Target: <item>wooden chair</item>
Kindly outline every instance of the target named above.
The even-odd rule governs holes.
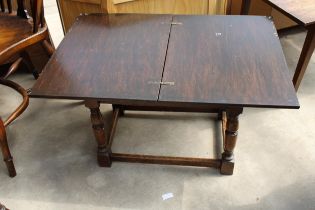
[[[0,35],[0,65],[13,62],[13,64],[9,67],[8,71],[4,74],[3,78],[6,78],[14,72],[15,72],[22,61],[26,64],[28,68],[32,71],[35,77],[38,76],[36,71],[34,71],[34,67],[25,49],[30,46],[38,43],[42,43],[43,47],[47,52],[49,56],[53,54],[54,48],[49,41],[49,34],[47,25],[44,18],[43,4],[43,0],[28,0],[30,3],[32,17],[29,16],[27,11],[24,6],[24,0],[17,0],[17,11],[12,11],[11,0],[7,0],[8,10],[4,10],[4,0],[0,0],[1,11],[0,12]]]
[[[13,159],[10,152],[8,145],[5,128],[6,127],[11,123],[19,116],[24,112],[27,107],[29,103],[29,98],[27,93],[26,90],[17,84],[13,82],[8,80],[0,79],[0,84],[11,88],[18,92],[22,95],[23,99],[23,100],[19,107],[3,122],[0,116],[0,145],[5,163],[6,163],[10,177],[12,177],[16,176],[16,171],[13,163]]]
[[[10,210],[8,209],[3,205],[0,203],[0,210]]]

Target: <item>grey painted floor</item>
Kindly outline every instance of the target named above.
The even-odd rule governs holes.
[[[12,210],[27,209],[67,209],[71,210],[80,209],[243,209],[276,209],[291,210],[315,209],[315,140],[315,59],[314,55],[298,94],[301,106],[301,110],[246,109],[240,120],[239,140],[236,150],[236,164],[234,176],[221,176],[216,169],[119,163],[115,162],[111,168],[99,168],[96,162],[95,153],[96,145],[90,125],[88,110],[80,102],[66,101],[31,99],[29,109],[8,128],[7,132],[18,175],[13,179],[8,177],[5,164],[0,162],[0,201]],[[113,150],[117,152],[139,152],[151,154],[165,154],[203,157],[214,156],[222,151],[215,132],[219,128],[212,115],[203,114],[145,113],[128,112],[119,122]],[[286,57],[292,75],[294,70],[306,33],[295,33],[281,38]],[[13,110],[20,100],[18,96],[4,87],[0,87],[0,116],[5,117]],[[20,83],[26,88],[31,87],[34,81],[31,75],[20,73],[10,78]],[[106,117],[110,118],[111,105],[103,105],[102,110]],[[61,39],[59,27],[55,26],[58,32],[51,31],[55,40]],[[173,193],[173,198],[163,201],[162,194]]]

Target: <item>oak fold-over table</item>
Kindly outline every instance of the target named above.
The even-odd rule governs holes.
[[[92,14],[78,17],[76,21],[43,71],[33,88],[30,96],[34,98],[43,98],[85,100],[85,107],[90,108],[92,125],[98,145],[97,159],[100,166],[110,167],[113,161],[117,161],[210,167],[218,168],[222,174],[232,175],[234,167],[234,152],[239,124],[238,118],[244,107],[298,109],[299,105],[293,85],[289,77],[287,65],[272,21],[265,17],[235,16],[185,16],[163,15],[112,15]],[[221,159],[155,156],[113,153],[111,148],[118,119],[125,110],[168,111],[217,113],[222,120],[224,151]],[[105,131],[103,118],[100,109],[100,103],[113,104],[113,120],[109,134]]]
[[[297,91],[303,78],[311,58],[315,48],[315,0],[265,0],[263,1],[275,8],[285,15],[293,20],[301,26],[307,30],[307,34],[302,50],[295,72],[293,79],[293,81],[296,91]],[[250,6],[250,0],[242,0],[242,8],[241,13],[246,16],[249,12]]]

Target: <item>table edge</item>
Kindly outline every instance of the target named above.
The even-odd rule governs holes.
[[[300,25],[304,26],[302,27],[307,27],[311,25],[314,25],[315,23],[315,19],[313,22],[305,23],[304,22],[293,15],[289,13],[283,9],[281,8],[277,5],[273,3],[268,0],[262,0],[266,3],[272,7],[276,9],[280,12],[294,21]]]
[[[282,105],[248,104],[240,104],[234,103],[236,104],[213,103],[191,102],[169,101],[144,100],[132,99],[119,99],[107,98],[107,99],[91,97],[80,97],[58,96],[36,95],[29,94],[29,97],[36,99],[50,99],[73,100],[78,100],[82,101],[89,100],[95,100],[107,104],[127,105],[144,106],[154,106],[177,107],[196,107],[219,108],[233,108],[237,107],[256,108],[267,108],[290,109],[299,109],[301,104],[297,103],[296,105]]]

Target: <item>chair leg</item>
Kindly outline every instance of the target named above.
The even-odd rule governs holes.
[[[7,4],[9,12],[10,13],[12,13],[12,4],[11,0],[7,0]]]
[[[14,166],[13,159],[10,152],[8,145],[5,129],[4,125],[1,119],[0,120],[0,144],[4,160],[6,164],[9,174],[10,177],[15,177],[16,175],[16,171]]]
[[[28,18],[27,10],[25,10],[24,3],[25,2],[20,0],[18,1],[17,2],[17,7],[18,5],[17,12],[17,16],[24,18],[28,19],[26,18]]]
[[[51,57],[55,51],[55,48],[50,44],[48,40],[44,40],[42,43],[43,46],[47,53],[49,57]]]
[[[39,74],[35,68],[30,58],[30,57],[27,52],[23,51],[21,54],[21,55],[23,59],[23,63],[24,62],[28,69],[33,75],[36,80],[39,76]]]
[[[4,77],[2,78],[5,79],[6,79],[17,70],[19,66],[23,59],[21,58],[20,58],[14,62],[10,67],[8,71]]]
[[[0,7],[2,12],[5,12],[4,1],[2,0],[0,0]]]

